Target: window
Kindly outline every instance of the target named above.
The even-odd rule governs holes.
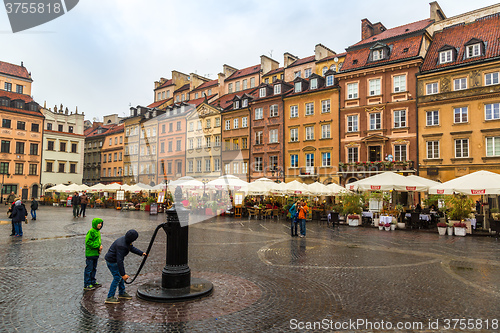
[[[305,127],[305,131],[306,137],[305,135],[305,140],[314,140],[314,126],[307,126],[309,127]]]
[[[233,85],[234,84],[230,83],[228,85],[228,93],[232,93],[233,91]]]
[[[290,131],[290,142],[297,142],[299,141],[298,134],[298,128],[291,128]]]
[[[270,117],[277,117],[278,115],[278,105],[276,104],[270,106]]]
[[[376,130],[381,129],[381,113],[377,113],[370,113],[369,117],[370,121],[369,129],[372,130]]]
[[[113,155],[113,161],[115,161],[116,163],[117,159],[117,154],[116,151]]]
[[[298,107],[297,105],[293,105],[291,106],[290,107],[290,118],[293,118],[298,117]]]
[[[239,163],[235,162],[233,164],[233,174],[239,174]]]
[[[210,159],[206,159],[205,162],[205,171],[210,172],[211,170],[211,161]]]
[[[406,150],[407,152],[407,146],[405,145],[395,145],[394,148],[394,157],[395,161],[405,161],[407,160],[406,156],[407,156]]]
[[[358,83],[349,83],[351,84],[347,84],[347,90],[348,94],[347,99],[354,99],[358,98]]]
[[[9,119],[2,119],[2,127],[5,128],[11,128],[11,120]]]
[[[12,91],[12,83],[9,83],[5,82],[4,86],[4,90],[9,91],[9,92]]]
[[[269,143],[278,143],[278,129],[273,129],[269,131]]]
[[[321,134],[322,132],[321,138],[323,139],[327,139],[331,138],[331,125],[329,124],[325,124],[321,125]]]
[[[311,103],[306,103],[305,105],[305,109],[306,109],[305,113],[306,117],[308,115],[313,115],[314,113],[314,104],[313,102]]]
[[[216,158],[215,160],[214,158],[214,171],[220,171],[220,160]]]
[[[242,140],[242,149],[247,149],[248,147],[248,140],[249,139],[245,138],[240,139]]]
[[[9,172],[9,163],[7,162],[0,162],[0,174],[8,174]]]
[[[263,170],[262,165],[262,157],[255,157],[255,171],[257,172],[261,172]]]
[[[71,152],[73,153],[77,153],[77,145],[76,143],[72,143],[71,146]]]
[[[293,168],[298,168],[299,164],[298,160],[298,156],[297,154],[293,154],[291,155],[290,156],[290,166]]]
[[[302,83],[300,82],[295,82],[294,85],[294,92],[300,92],[302,91],[301,86],[302,88]]]
[[[255,111],[255,120],[263,119],[263,109],[261,108],[256,108]]]
[[[47,162],[46,165],[46,171],[49,172],[53,172],[53,162]]]
[[[306,169],[309,168],[314,167],[314,155],[313,153],[309,153],[307,154],[306,155]]]
[[[473,44],[475,45],[470,45],[466,47],[467,53],[467,58],[469,58],[481,55],[481,49],[480,44]]]
[[[248,89],[247,88],[247,79],[244,79],[242,82],[243,91],[244,90]]]
[[[239,127],[239,118],[235,118],[234,120],[233,118],[233,127],[234,129],[238,129]]]
[[[112,162],[112,154],[110,154],[112,153],[108,154],[108,162]]]
[[[59,132],[63,132],[63,125],[59,124],[61,125],[58,125],[58,130]]]
[[[173,123],[169,123],[169,132],[172,132],[173,130]],[[199,127],[198,129],[200,129]]]
[[[30,155],[38,155],[38,144],[30,143]]]
[[[24,164],[22,163],[15,163],[15,174],[18,175],[22,175],[23,173],[23,168]]]
[[[21,121],[17,121],[17,129],[20,130],[25,130],[25,122]]]
[[[259,97],[261,98],[266,96],[266,88],[264,87],[262,88],[260,88],[259,91]]]
[[[326,66],[325,65],[322,69],[322,75],[323,77],[328,70],[328,67]]]
[[[52,151],[54,151],[55,150],[54,145],[55,147],[55,142],[53,141],[48,141],[47,144],[47,150]]]
[[[312,79],[310,81],[310,88],[311,90],[319,88],[318,87],[318,82],[316,78]]]
[[[500,156],[500,137],[486,137],[486,156]]]
[[[396,110],[398,111],[394,111],[394,128],[402,128],[407,126],[406,121],[406,110]]]
[[[295,72],[294,73],[294,78],[301,77],[301,71],[297,71]]]
[[[322,101],[321,102],[321,107],[322,113],[326,113],[330,112],[330,100],[324,100]]]
[[[51,123],[47,123],[47,130],[52,130],[52,124]]]
[[[248,125],[248,118],[246,117],[242,117],[242,128],[246,128]]]
[[[242,174],[246,174],[248,171],[248,163],[246,162],[242,162],[241,164]]]
[[[32,123],[31,126],[31,131],[34,132],[39,132],[39,124]]]
[[[373,50],[373,54],[372,52],[373,57],[372,57],[374,62],[375,61],[383,59],[384,54],[383,49],[376,49],[378,50]]]
[[[164,153],[165,151],[165,142],[161,142],[160,145],[160,153]],[[192,139],[190,139],[190,143],[192,143]]]
[[[172,152],[173,150],[173,143],[174,142],[170,141],[168,143],[168,152]],[[198,138],[199,141],[198,148],[201,148],[201,138]]]
[[[433,82],[433,83],[426,84],[426,93],[427,95],[434,94],[438,93],[438,84],[437,82]]]
[[[239,107],[239,101],[234,101],[233,106],[234,109],[238,109]]]
[[[326,86],[332,86],[334,83],[334,76],[332,75],[328,75],[326,78]]]
[[[435,126],[439,125],[439,111],[435,110],[437,111],[427,111],[426,114],[426,118],[427,120],[426,125],[429,126]]]
[[[194,123],[192,122],[190,122],[189,127],[189,131],[194,131]]]
[[[181,151],[181,140],[177,140],[176,143],[176,151]]]
[[[369,95],[371,96],[380,95],[380,90],[381,80],[379,79],[372,79],[374,80],[369,80]]]
[[[206,127],[207,129],[211,128],[211,119],[207,119],[206,122]]]
[[[452,50],[447,50],[439,53],[440,64],[448,63],[452,61]]]
[[[427,144],[427,159],[438,159],[439,157],[439,141],[428,141]]]
[[[65,171],[65,163],[59,163],[59,168],[58,172],[60,173],[64,173]]]
[[[253,77],[251,78],[250,79],[250,88],[256,87],[255,86],[255,78]]]
[[[221,144],[221,137],[219,136],[215,136],[215,147],[219,147]]]
[[[278,160],[278,156],[274,155],[275,156],[270,156],[269,159],[269,164],[271,168],[271,170],[275,171],[277,170]]]
[[[454,79],[454,89],[455,91],[460,90],[467,89],[467,78],[460,78],[458,79]]]
[[[242,102],[242,107],[248,107],[248,99],[243,99]]]
[[[306,78],[310,77],[312,73],[312,69],[310,68],[306,69],[304,71],[304,77]]]
[[[455,157],[458,158],[465,158],[469,156],[468,151],[468,139],[459,139],[455,140]]]
[[[65,152],[66,150],[66,143],[64,142],[60,142],[60,150],[61,152]]]
[[[123,156],[122,152],[119,152],[119,161],[122,161],[122,156]]]
[[[225,123],[225,130],[230,130],[231,128],[230,126],[231,122],[230,120],[226,120]]]
[[[485,85],[491,85],[498,84],[499,82],[499,72],[495,72],[497,73],[491,73],[485,74]]]
[[[69,126],[68,128],[68,132],[71,133],[73,133],[74,127],[73,126]]]
[[[258,145],[262,144],[263,142],[263,132],[261,131],[257,131],[255,134],[255,144]]]
[[[280,94],[281,92],[281,84],[276,84],[274,87],[274,92],[275,96],[276,94]]]
[[[76,164],[72,164],[74,163],[70,164],[70,173],[76,173]],[[116,167],[113,169],[115,169],[114,172],[115,170],[115,175],[116,177]]]
[[[220,118],[215,118],[215,127],[220,127]]]
[[[323,152],[322,155],[322,165],[323,167],[327,167],[331,166],[331,156],[330,152]]]
[[[107,154],[103,154],[103,163],[106,163],[107,161]]]
[[[347,132],[357,132],[358,130],[358,115],[352,115],[347,117]]]
[[[240,83],[238,80],[235,84],[235,90],[236,92],[240,91]]]
[[[225,163],[224,166],[224,173],[226,174],[230,174],[230,163]]]
[[[191,160],[189,161],[188,162],[188,172],[193,172],[193,161]]]
[[[500,119],[500,103],[495,103],[491,104],[486,104],[485,107],[485,119],[487,120],[491,120]]]
[[[350,163],[354,162],[358,162],[358,147],[352,147],[348,148],[348,161],[346,162]]]
[[[211,139],[208,135],[206,138],[205,136],[206,142],[206,146],[207,148],[211,147]],[[180,141],[178,141],[179,145],[180,147]],[[180,150],[179,148],[178,150]]]
[[[468,108],[466,107],[463,107],[459,108],[454,108],[454,122],[457,123],[466,123],[468,120]]]
[[[202,172],[202,160],[198,160],[196,161],[197,163],[197,172]]]
[[[16,154],[24,154],[24,142],[16,142],[16,151],[15,149]]]
[[[406,75],[399,75],[393,77],[393,82],[394,92],[401,92],[406,91]]]
[[[37,175],[37,165],[35,164],[30,164],[29,167],[29,175]]]

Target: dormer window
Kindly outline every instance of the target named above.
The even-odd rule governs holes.
[[[295,82],[294,87],[294,92],[301,92],[302,90],[302,82]]]
[[[318,81],[315,77],[315,79],[310,80],[310,87],[311,91],[313,89],[317,89],[318,85]]]
[[[242,102],[242,107],[247,107],[248,105],[248,99],[243,99]]]
[[[332,86],[334,83],[334,75],[330,75],[326,76],[326,86]]]
[[[238,109],[239,107],[239,101],[234,101],[233,106],[234,109]]]
[[[261,98],[266,96],[266,88],[264,87],[262,88],[260,88],[259,93],[259,97],[261,97]]]
[[[479,43],[477,44],[475,44],[467,46],[466,50],[467,54],[467,58],[475,57],[481,55],[481,48]]]
[[[276,94],[280,94],[281,92],[281,84],[276,84],[274,87],[274,92],[275,96]]]
[[[449,49],[447,50],[441,51],[439,54],[439,63],[441,64],[448,63],[453,61],[453,57],[452,56],[453,54],[451,49]]]
[[[373,60],[375,61],[383,59],[384,55],[383,49],[378,49],[373,51]]]
[[[327,71],[328,71],[328,67],[326,66],[325,65],[322,69],[322,75],[324,76]]]

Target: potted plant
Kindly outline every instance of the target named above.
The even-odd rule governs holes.
[[[448,216],[451,224],[457,223],[461,222],[469,216],[473,210],[473,206],[474,204],[473,200],[464,195],[460,194],[456,194],[446,197],[445,201],[449,209],[448,212]]]
[[[454,231],[456,236],[462,236],[462,237],[466,235],[466,233],[467,227],[465,223],[460,222],[458,223],[454,223]]]
[[[389,223],[385,223],[384,227],[386,231],[390,231],[391,229],[391,224]]]
[[[439,222],[438,224],[437,222],[437,226],[439,235],[445,235],[447,230],[447,226],[446,223],[442,222]]]
[[[493,219],[498,220],[500,216],[500,210],[497,208],[494,208],[490,209],[490,211],[491,214]]]
[[[360,222],[360,218],[359,214],[361,213],[363,200],[361,195],[354,193],[349,193],[342,196],[343,212],[347,217],[348,223],[351,226],[358,226]]]
[[[405,229],[405,223],[403,218],[404,216],[404,209],[403,205],[399,204],[398,203],[395,207],[395,209],[398,213],[398,220],[397,225],[398,229]]]
[[[453,234],[453,223],[449,221],[448,222],[446,225],[447,225],[447,234],[450,236],[454,235]]]
[[[390,228],[393,232],[396,228],[397,224],[398,223],[396,219],[393,219],[390,225]]]

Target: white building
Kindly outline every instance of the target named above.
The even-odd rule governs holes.
[[[72,183],[81,184],[83,176],[84,148],[85,137],[84,134],[84,113],[79,114],[77,108],[75,112],[69,112],[67,107],[63,112],[63,107],[61,104],[60,108],[54,107],[54,112],[50,109],[42,108],[41,110],[45,117],[45,122],[43,134],[42,168],[41,181],[43,190],[51,186],[62,183]]]

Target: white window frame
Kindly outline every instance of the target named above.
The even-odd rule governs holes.
[[[348,83],[347,86],[347,99],[357,99],[358,97],[358,83],[356,82],[352,83]]]
[[[298,142],[299,140],[298,128],[291,128],[290,131],[290,142]]]
[[[239,118],[234,118],[233,121],[233,129],[238,129],[239,127]]]
[[[290,157],[290,167],[293,168],[298,168],[299,166],[299,155],[297,154],[291,154]]]
[[[262,98],[266,96],[266,89],[267,88],[263,87],[259,89],[259,97]]]
[[[460,123],[467,123],[468,121],[468,107],[459,107],[453,109],[453,120],[455,124]],[[457,120],[457,114],[459,117],[458,122]]]
[[[298,109],[298,105],[291,105],[290,108],[290,118],[297,118],[299,115]]]
[[[463,90],[467,89],[467,79],[466,77],[464,78],[458,78],[453,80],[453,83],[454,91]]]
[[[438,141],[427,141],[426,143],[427,159],[439,159],[440,153],[440,142]]]
[[[294,85],[294,92],[301,92],[302,90],[302,82],[298,81],[300,82],[295,82]]]
[[[263,108],[255,108],[255,120],[258,120],[263,119]]]
[[[304,76],[305,78],[309,78],[312,74],[312,68],[308,68],[304,70]]]
[[[485,74],[485,84],[486,86],[491,85],[499,84],[499,74],[500,72],[492,72],[494,73],[489,73]]]
[[[274,95],[281,94],[281,84],[277,84],[275,85],[274,86]]]
[[[439,110],[434,110],[432,111],[427,111],[426,114],[426,126],[438,126],[439,124]],[[437,122],[436,119],[436,114],[437,116]],[[431,117],[428,116],[431,115]],[[429,121],[430,120],[432,121]]]
[[[439,52],[439,63],[442,64],[449,63],[453,61],[452,50],[450,49],[451,50],[447,50]]]
[[[359,147],[348,147],[347,150],[347,162],[349,163],[358,162],[359,160]]]
[[[372,51],[372,57],[373,61],[375,61],[383,59],[384,55],[384,50],[382,49],[377,49]]]
[[[497,137],[487,137],[485,138],[486,156],[490,157],[499,156],[500,156],[500,136],[495,136]],[[487,148],[492,147],[489,149]],[[491,151],[491,153],[488,152]]]
[[[404,75],[397,75],[393,77],[393,92],[396,93],[406,91],[406,75],[402,74]]]
[[[469,156],[469,139],[456,139],[454,140],[455,154],[455,158],[468,158]],[[467,143],[467,151],[464,151],[464,143]],[[457,150],[460,149],[460,151]]]
[[[195,161],[197,161],[197,171],[198,173],[202,172],[202,161],[203,160],[199,159]]]
[[[306,116],[310,115],[314,115],[314,102],[309,102],[311,103],[306,103],[305,106],[305,114]]]
[[[373,79],[369,80],[369,96],[376,96],[381,94],[381,79],[379,78],[375,79]]]
[[[314,126],[306,126],[305,129],[305,140],[314,140]]]
[[[394,118],[394,128],[402,128],[407,127],[407,123],[406,110],[395,110],[393,114]]]
[[[242,117],[242,128],[246,128],[248,125],[248,121],[247,119],[249,118],[245,117]]]
[[[466,54],[467,58],[469,58],[476,57],[481,55],[481,47],[480,43],[475,44],[466,46]]]
[[[346,125],[347,123],[347,132],[358,132],[359,130],[359,126],[358,115],[348,115],[347,118]]]
[[[248,107],[248,99],[243,99],[242,102],[242,107]]]
[[[488,104],[485,104],[485,120],[496,120],[500,119],[500,103],[492,103]]]
[[[393,145],[394,155],[394,160],[397,161],[406,161],[407,159],[407,146],[408,145],[404,144]]]
[[[269,107],[270,113],[270,117],[278,117],[279,113],[278,109],[278,104],[274,104]]]
[[[440,92],[439,91],[438,82],[434,82],[426,84],[426,95],[436,94]]]
[[[329,113],[331,110],[331,106],[330,99],[326,99],[328,100],[322,100],[321,103],[321,112],[324,113]]]
[[[255,170],[256,172],[260,172],[263,171],[263,164],[262,166],[263,158],[261,157],[255,157]]]
[[[312,90],[317,89],[318,87],[318,79],[316,78],[314,78],[310,80],[310,87],[308,87]]]
[[[260,145],[263,144],[263,131],[258,131],[256,132],[255,133],[255,143],[256,145]]]
[[[321,153],[322,167],[330,167],[331,165],[331,153],[329,152],[323,152]]]
[[[230,120],[226,120],[225,123],[225,130],[230,130],[231,128],[231,122]]]
[[[205,162],[205,170],[206,172],[210,172],[211,170],[211,161],[210,159],[206,159]]]
[[[369,129],[372,130],[379,130],[382,128],[381,119],[381,113],[379,112],[369,113]]]
[[[278,129],[272,129],[270,130],[269,131],[269,143],[278,143]]]
[[[322,124],[321,127],[321,138],[324,139],[330,139],[331,137],[331,124]]]

